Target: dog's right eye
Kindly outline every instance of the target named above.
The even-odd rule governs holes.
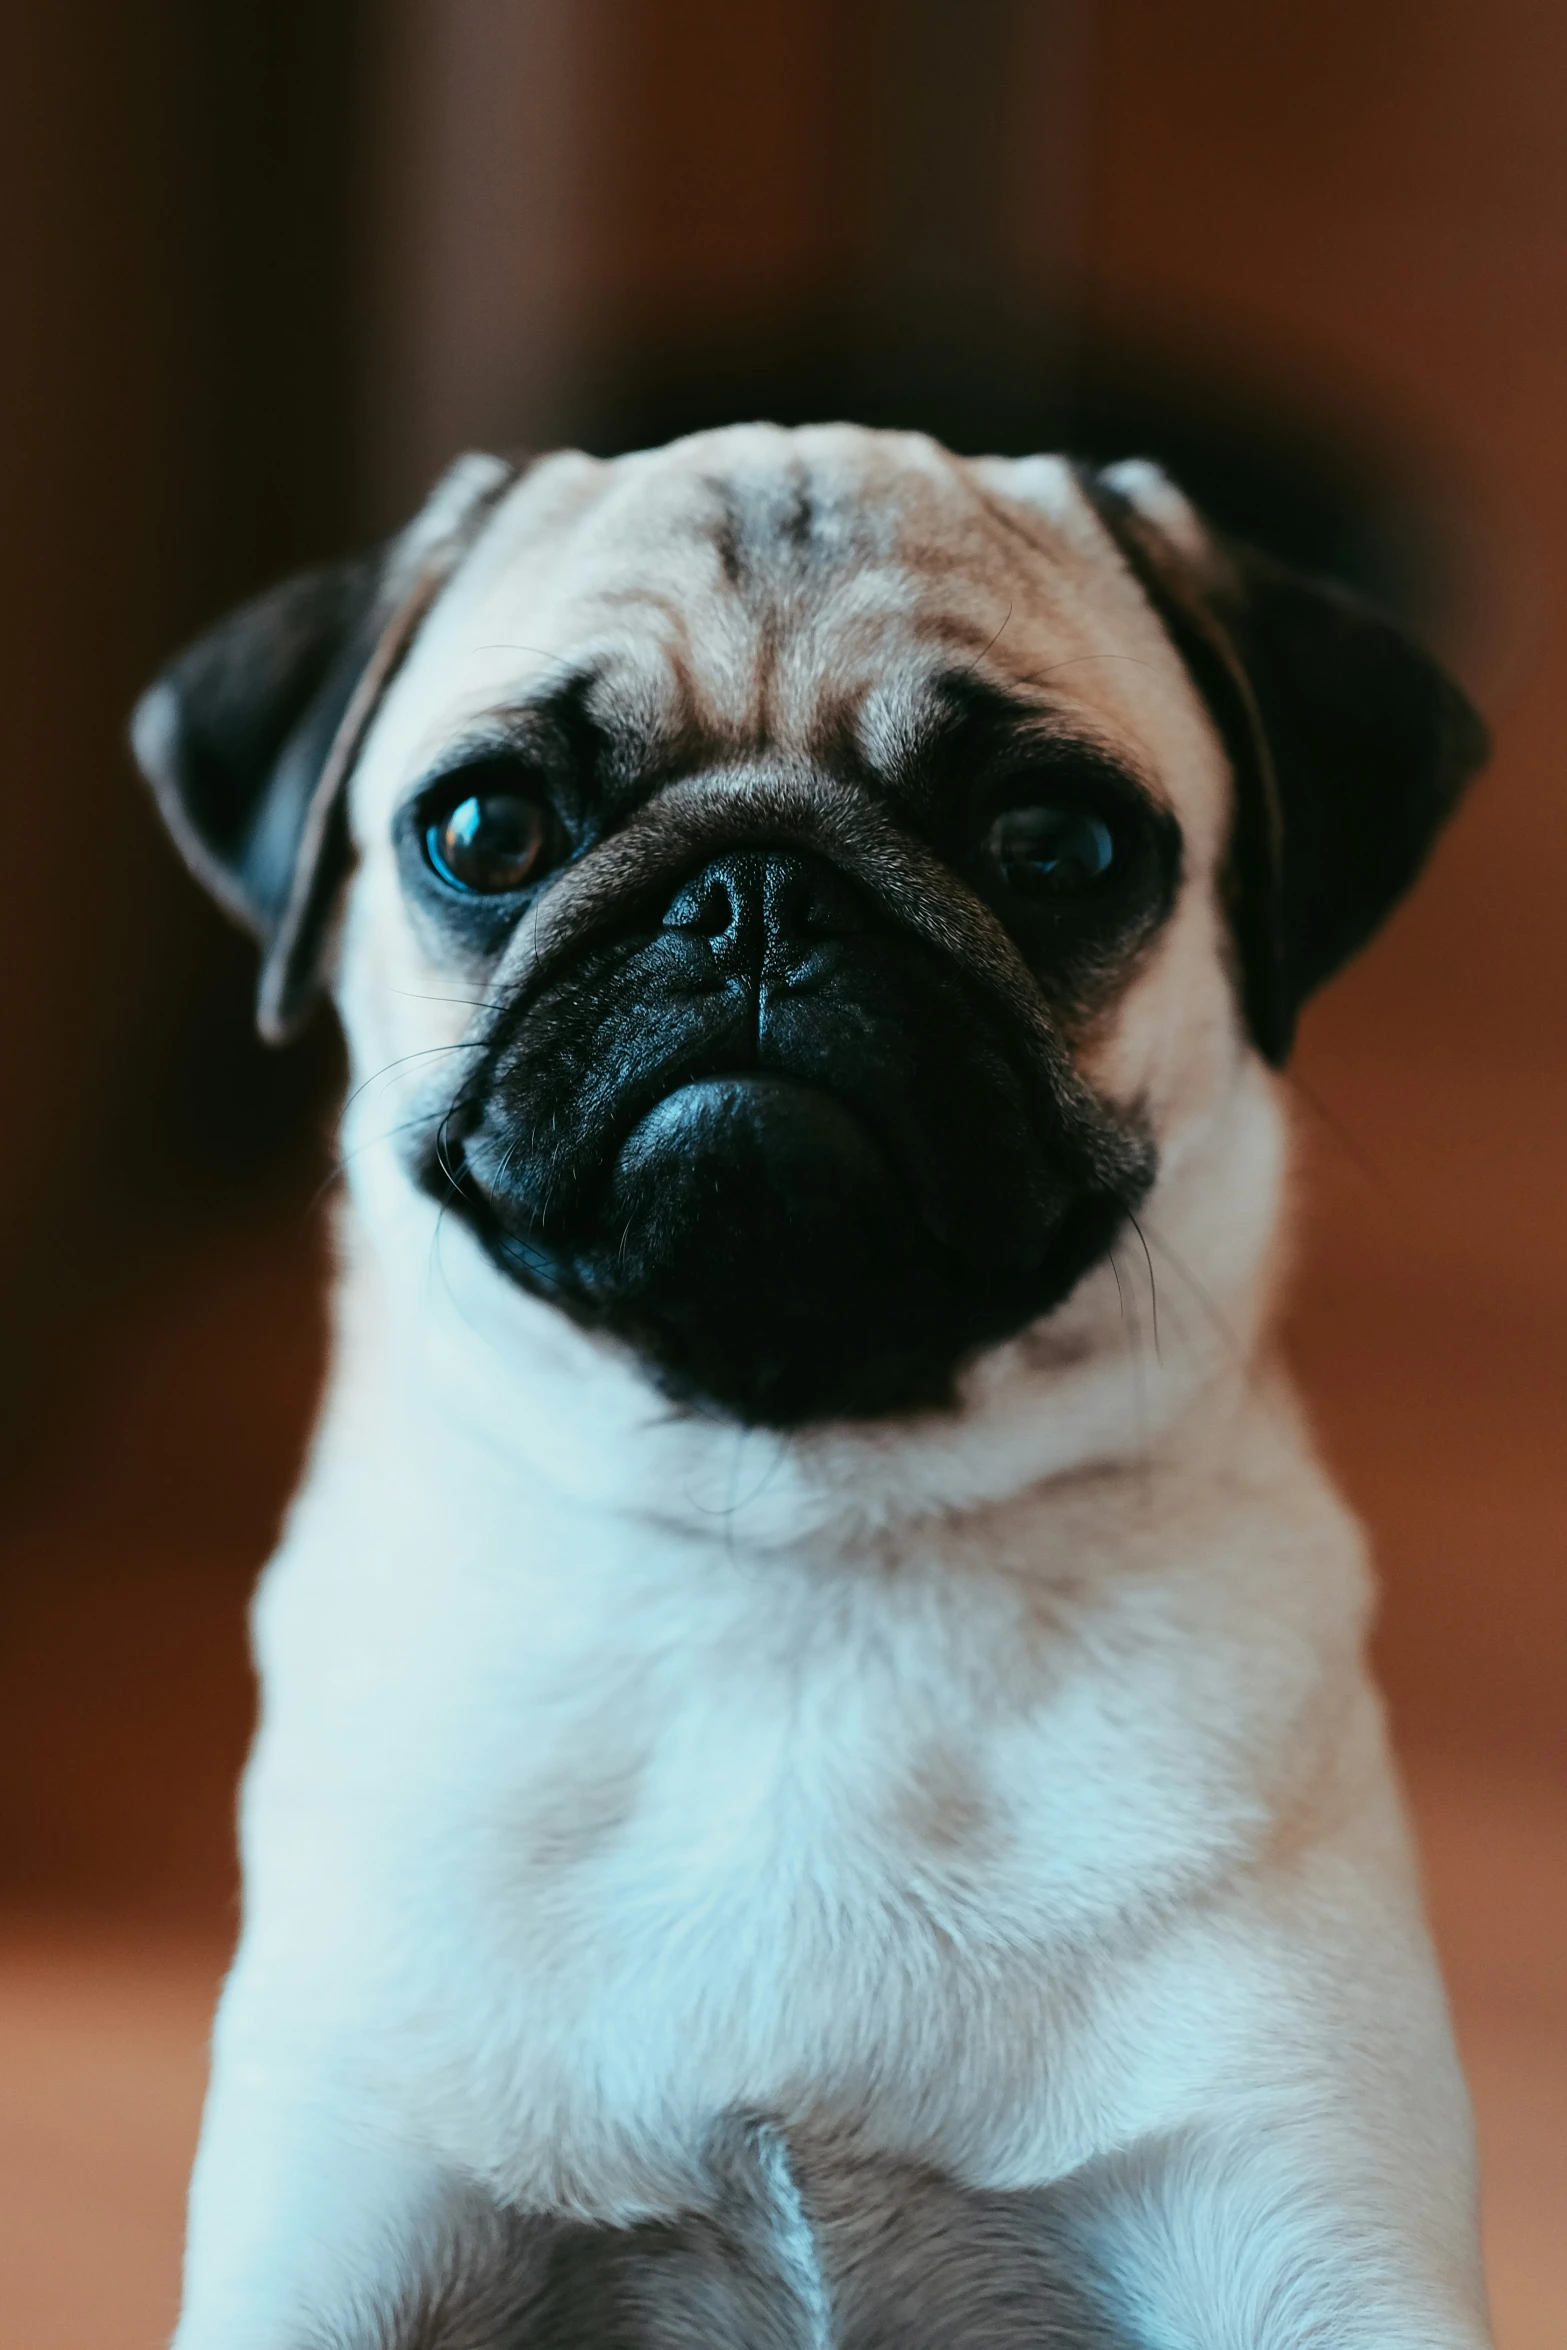
[[[425,858],[442,881],[466,894],[493,896],[516,892],[534,878],[546,860],[551,827],[548,812],[537,800],[515,790],[491,789],[469,793],[432,819],[424,829]]]

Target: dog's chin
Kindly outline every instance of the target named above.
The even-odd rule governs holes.
[[[936,1239],[923,1223],[893,1161],[854,1109],[827,1090],[776,1075],[744,1074],[684,1083],[658,1102],[627,1134],[587,1216],[565,1242],[526,1227],[468,1177],[462,1189],[474,1223],[498,1265],[581,1321],[631,1343],[672,1398],[750,1424],[783,1428],[832,1419],[867,1419],[951,1405],[962,1364],[1055,1306],[1112,1243],[1125,1203],[1093,1188],[1062,1199],[1050,1217],[1010,1236],[989,1225],[969,1251]]]

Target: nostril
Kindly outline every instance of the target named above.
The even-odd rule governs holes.
[[[861,931],[867,927],[866,910],[856,891],[829,868],[814,861],[781,860],[770,876],[767,911],[769,933],[780,940],[834,937]]]
[[[713,862],[696,873],[677,892],[662,918],[664,929],[681,935],[692,951],[703,941],[724,969],[750,963],[776,971],[800,955],[812,956],[822,942],[869,928],[870,909],[854,886],[823,860],[790,851],[747,850]]]
[[[689,883],[675,898],[663,917],[663,926],[711,938],[722,937],[735,927],[738,919],[738,908],[733,890],[722,875],[709,869]]]

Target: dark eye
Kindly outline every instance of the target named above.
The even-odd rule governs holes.
[[[1077,894],[1099,882],[1114,863],[1115,839],[1107,822],[1087,809],[1064,805],[1042,805],[1009,809],[994,822],[986,844],[1009,885],[1021,895],[1044,898]]]
[[[543,865],[549,833],[548,815],[538,802],[515,792],[488,791],[467,796],[427,825],[424,836],[425,854],[441,879],[469,894],[499,895],[521,889]]]

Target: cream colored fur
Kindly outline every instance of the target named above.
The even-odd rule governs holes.
[[[1229,816],[1226,762],[1184,670],[1060,463],[960,463],[917,438],[749,428],[610,463],[555,457],[515,487],[425,626],[375,725],[352,786],[357,865],[343,913],[335,987],[352,1054],[334,1371],[309,1469],[255,1608],[264,1717],[244,1789],[245,1926],[218,2025],[177,2350],[273,2350],[345,2342],[475,2177],[509,2200],[617,2220],[672,2211],[702,2192],[701,2142],[718,2112],[761,2111],[1002,2188],[1046,2182],[1110,2155],[1130,2180],[1105,2228],[1129,2328],[1151,2350],[1483,2350],[1469,2123],[1364,1647],[1368,1587],[1359,1536],[1321,1471],[1272,1341],[1289,1157],[1284,1103],[1238,1022],[1215,880]],[[1142,1229],[1051,1318],[973,1366],[955,1412],[775,1437],[688,1415],[662,1400],[630,1356],[514,1288],[405,1172],[406,1136],[452,1098],[480,990],[409,921],[390,849],[390,814],[437,748],[560,659],[593,650],[656,705],[678,663],[737,725],[758,703],[761,650],[698,528],[712,475],[762,481],[788,457],[879,524],[879,551],[792,616],[761,715],[778,756],[800,749],[821,696],[864,697],[866,727],[895,728],[921,692],[933,622],[955,616],[989,642],[977,670],[1099,735],[1169,799],[1186,840],[1179,906],[1080,1062],[1103,1092],[1147,1109],[1161,1158]],[[1158,477],[1126,474],[1166,530],[1199,528]]]

